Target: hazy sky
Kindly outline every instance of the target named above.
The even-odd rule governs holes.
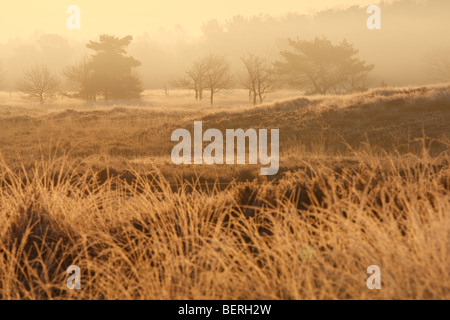
[[[163,28],[169,30],[180,24],[190,35],[199,35],[201,24],[212,19],[225,20],[239,14],[246,16],[262,14],[281,15],[291,12],[308,14],[327,8],[341,8],[352,5],[366,5],[377,3],[378,0],[239,0],[137,0],[118,1],[104,0],[42,0],[36,1],[24,0],[4,1],[0,11],[0,42],[16,37],[28,37],[35,32],[54,33],[82,38],[94,36],[103,33],[111,33],[119,35],[129,34],[154,33]],[[66,21],[69,16],[66,12],[68,5],[78,5],[81,9],[81,30],[69,31],[66,26]]]

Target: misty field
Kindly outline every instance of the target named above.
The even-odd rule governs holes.
[[[142,102],[128,103],[90,104],[60,101],[43,106],[25,103],[4,93],[0,97],[0,299],[382,299],[450,299],[449,257],[450,235],[450,85],[436,85],[427,87],[374,89],[362,94],[330,96],[300,96],[292,92],[278,92],[264,105],[255,107],[248,103],[245,90],[232,90],[218,95],[216,106],[195,102],[186,91],[172,91],[167,98],[162,92],[147,91]],[[170,162],[171,134],[177,128],[192,129],[196,120],[202,120],[204,128],[231,129],[280,128],[280,172],[274,177],[260,177],[258,165],[176,166]],[[382,289],[370,291],[366,286],[366,268],[377,264],[381,269]],[[75,264],[81,268],[81,290],[68,290],[66,268]]]

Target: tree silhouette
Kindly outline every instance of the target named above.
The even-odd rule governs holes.
[[[95,85],[92,78],[92,71],[89,66],[90,57],[84,56],[79,63],[73,65],[66,68],[63,73],[66,78],[69,82],[78,92],[75,96],[76,97],[85,99],[88,102],[92,102],[96,101],[96,96]]]
[[[256,105],[258,97],[261,104],[266,97],[269,92],[273,89],[274,85],[273,73],[272,66],[268,63],[259,57],[253,54],[248,54],[248,55],[241,58],[241,59],[245,66],[247,72],[247,76],[243,82],[246,89],[249,90],[249,96],[252,100],[254,105]]]
[[[191,67],[186,70],[186,76],[178,80],[172,81],[172,85],[176,87],[182,88],[186,88],[190,90],[194,90],[196,100],[202,100],[203,96],[205,76],[208,70],[208,58],[203,58],[194,62]]]
[[[230,65],[226,59],[222,57],[217,56],[213,54],[209,54],[205,59],[206,66],[207,70],[204,77],[204,82],[205,86],[210,92],[210,102],[212,106],[214,103],[214,95],[221,90],[230,88],[232,84],[233,80]]]
[[[178,80],[170,82],[174,87],[187,88],[195,91],[195,96],[196,100],[203,100],[203,90],[210,90],[210,102],[212,106],[214,103],[214,95],[223,89],[226,89],[230,87],[232,83],[232,77],[230,65],[226,59],[213,54],[209,54],[194,62],[191,67],[186,70],[186,76]]]
[[[80,95],[85,97],[88,100],[95,100],[96,94],[101,94],[105,101],[116,99],[126,100],[139,98],[143,90],[141,82],[137,76],[133,74],[133,69],[140,66],[140,62],[128,55],[126,49],[132,41],[132,36],[128,36],[121,38],[109,35],[101,35],[98,41],[91,41],[85,46],[96,53],[89,59],[84,61],[77,66],[67,69],[65,73],[67,78],[79,84]]]
[[[292,86],[304,88],[311,90],[311,93],[326,94],[330,90],[354,91],[358,89],[364,89],[364,79],[375,66],[369,65],[355,57],[358,52],[355,48],[344,40],[338,45],[333,45],[330,41],[325,38],[316,38],[312,41],[296,40],[289,39],[289,44],[295,50],[280,52],[284,60],[276,62],[277,72]]]
[[[39,65],[41,66],[36,66],[24,71],[23,78],[18,82],[18,86],[19,90],[26,94],[25,95],[24,98],[29,101],[39,102],[43,104],[48,100],[52,99],[56,94],[60,84],[59,80],[56,76],[51,74],[47,67],[43,65]]]

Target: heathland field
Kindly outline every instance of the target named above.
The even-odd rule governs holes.
[[[142,102],[87,105],[81,102],[59,101],[43,106],[25,103],[5,93],[0,96],[0,298],[149,299],[450,299],[449,257],[450,235],[450,85],[424,87],[375,89],[361,94],[333,96],[299,96],[292,92],[278,92],[266,105],[254,107],[245,99],[246,91],[233,90],[218,96],[216,106],[210,107],[207,101],[197,104],[187,92],[173,91],[167,98],[162,92],[147,91]],[[260,165],[174,165],[171,161],[171,134],[177,127],[192,130],[194,122],[202,120],[204,129],[280,129],[280,170],[276,176],[259,176]],[[382,289],[370,291],[366,286],[366,268],[375,264],[381,267]],[[68,290],[66,268],[75,264],[81,268],[81,290]]]

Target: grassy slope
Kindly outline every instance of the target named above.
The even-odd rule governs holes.
[[[61,111],[30,116],[4,115],[0,134],[5,162],[0,165],[0,298],[129,298],[286,299],[357,298],[390,299],[449,298],[448,251],[450,247],[450,183],[448,126],[450,105],[448,86],[418,89],[388,89],[355,96],[304,98],[246,110],[151,111],[137,107],[106,108],[99,110]],[[183,180],[177,189],[172,188],[174,169],[166,160],[171,148],[169,135],[174,128],[192,126],[193,121],[202,119],[209,128],[281,127],[282,159],[286,170],[276,181],[254,180],[251,169],[230,167],[202,169],[187,167],[176,169],[193,178],[200,174],[227,180],[233,177],[250,181],[230,184],[226,189]],[[65,287],[66,269],[69,264],[78,264],[82,271],[82,291],[74,292]],[[366,269],[371,264],[380,265],[382,273],[382,291],[373,292],[365,287]],[[136,161],[136,157],[162,156],[156,161]],[[118,169],[105,172],[105,167]],[[43,154],[43,160],[33,164]]]
[[[20,156],[24,161],[28,155],[37,158],[42,154],[41,150],[57,149],[58,153],[69,153],[73,157],[84,157],[94,155],[122,156],[126,158],[169,155],[173,145],[170,141],[171,132],[177,128],[192,128],[194,120],[203,120],[205,128],[217,128],[223,130],[233,128],[280,128],[280,139],[282,151],[288,154],[299,150],[316,153],[320,151],[325,154],[345,153],[348,149],[346,144],[358,148],[362,142],[368,142],[373,146],[379,146],[386,150],[395,149],[407,152],[408,142],[423,136],[423,130],[427,137],[438,139],[447,137],[450,123],[450,90],[448,86],[403,89],[381,89],[358,95],[292,99],[262,107],[243,107],[239,109],[226,106],[211,109],[181,108],[154,109],[143,106],[117,107],[104,107],[99,109],[77,108],[61,111],[44,112],[38,109],[25,113],[11,107],[4,107],[0,120],[1,151],[5,156],[14,155],[14,160]]]

